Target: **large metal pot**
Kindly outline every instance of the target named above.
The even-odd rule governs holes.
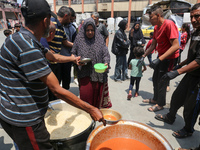
[[[84,150],[86,146],[86,141],[88,137],[91,132],[95,127],[95,123],[91,118],[91,122],[87,129],[80,133],[71,137],[66,138],[62,139],[50,139],[50,141],[52,144],[55,150]],[[51,109],[49,111],[53,111],[51,110],[52,109],[57,110],[66,110],[78,113],[80,113],[80,111],[89,117],[90,117],[90,115],[83,111],[70,105],[65,102],[61,100],[57,100],[50,102],[50,104],[49,105]]]
[[[138,122],[132,121],[120,120],[117,124],[113,125],[107,125],[105,126],[101,125],[97,127],[97,128],[93,130],[87,140],[86,150],[97,150],[97,147],[104,142],[114,138],[128,138],[136,140],[144,144],[153,150],[172,150],[172,148],[170,144],[168,142],[162,135],[152,128],[144,124]]]

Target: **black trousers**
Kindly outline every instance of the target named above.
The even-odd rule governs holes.
[[[59,64],[51,64],[49,65],[52,71],[55,75],[57,78],[60,84],[61,82],[61,64],[57,63]],[[48,88],[48,91],[49,101],[57,100],[58,98],[55,96],[54,95]]]
[[[61,64],[60,63],[61,67],[61,75],[62,87],[68,90],[70,88],[71,78],[71,70],[72,64],[73,63],[70,62]]]
[[[17,145],[19,149],[20,150],[53,150],[53,148],[50,142],[50,135],[47,130],[45,126],[44,120],[38,124],[28,127],[19,127],[9,124],[1,119],[0,118],[0,122],[3,128],[12,139]]]
[[[181,106],[184,106],[184,111],[183,113],[185,124],[184,128],[189,132],[193,132],[194,130],[194,128],[193,128],[196,122],[200,109],[200,96],[199,89],[198,85],[200,80],[200,77],[191,75],[187,73],[183,78],[176,89],[172,95],[169,112],[167,115],[167,116],[170,120],[174,121],[176,117],[176,114],[178,110]]]
[[[168,72],[168,69],[170,64],[172,60],[168,59],[166,59],[159,63],[159,65],[154,69],[153,78],[152,76],[153,83],[153,87],[154,95],[153,100],[156,101],[159,106],[163,106],[166,105],[166,90],[167,86],[169,83],[169,81],[165,80],[161,80],[161,77]]]

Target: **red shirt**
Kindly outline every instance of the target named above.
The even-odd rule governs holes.
[[[181,42],[180,49],[183,50],[184,50],[185,46],[187,42],[187,34],[188,36],[187,32],[183,32],[181,35]]]
[[[158,56],[160,56],[166,52],[171,46],[170,40],[173,39],[178,39],[179,35],[177,26],[170,20],[165,19],[162,25],[159,27],[156,25],[154,28],[154,33],[153,40],[154,38],[157,42],[157,46],[156,50],[158,51]],[[179,55],[179,50],[177,50],[177,51],[167,58],[168,59],[173,59],[178,57]]]

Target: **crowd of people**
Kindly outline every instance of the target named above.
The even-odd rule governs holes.
[[[1,81],[0,90],[1,99],[0,104],[0,122],[3,128],[13,140],[17,149],[23,150],[32,149],[54,149],[49,141],[50,136],[45,127],[44,116],[47,110],[49,101],[61,99],[74,106],[88,112],[95,121],[101,121],[106,124],[102,114],[99,108],[108,108],[112,107],[109,93],[108,74],[110,67],[110,56],[108,48],[109,39],[109,35],[105,24],[99,22],[99,14],[94,11],[89,19],[81,20],[79,28],[74,22],[76,15],[75,11],[69,7],[63,6],[59,9],[57,15],[50,11],[50,7],[46,0],[24,0],[21,8],[22,14],[25,19],[25,26],[18,24],[15,25],[15,32],[8,29],[4,30],[4,33],[7,38],[0,51],[0,77]],[[143,35],[139,22],[135,22],[128,35],[126,34],[127,26],[127,20],[123,19],[118,24],[119,28],[116,32],[113,39],[111,51],[116,57],[114,77],[114,81],[122,83],[125,80],[130,80],[129,89],[127,95],[127,100],[139,96],[139,85],[146,67],[143,59],[148,56],[149,65],[154,71],[152,76],[153,86],[153,98],[143,99],[142,103],[155,104],[147,110],[153,112],[163,110],[166,103],[166,93],[170,80],[175,78],[181,74],[185,75],[174,92],[171,98],[169,113],[163,115],[158,113],[154,118],[172,125],[174,123],[178,109],[184,105],[183,117],[184,115],[185,127],[171,134],[177,138],[184,138],[192,135],[194,131],[194,127],[200,110],[199,88],[200,74],[200,52],[198,48],[200,43],[199,39],[200,25],[200,3],[193,5],[190,14],[191,22],[195,31],[191,34],[188,24],[183,24],[181,30],[183,34],[179,34],[178,28],[173,20],[163,18],[163,10],[160,6],[154,5],[148,10],[149,20],[154,27],[154,32],[150,33],[150,38],[144,51],[144,47],[146,42]],[[71,68],[74,67],[74,78],[78,82],[80,98],[69,92],[71,80]],[[181,54],[190,38],[191,42],[189,47],[187,59],[181,62]],[[93,66],[97,63],[103,63],[107,68],[104,73],[97,73]],[[157,53],[157,58],[152,61],[152,53]],[[132,93],[134,84],[136,85],[135,94]],[[132,70],[129,77],[128,69]],[[86,63],[81,60],[88,59]],[[185,150],[180,147],[179,150]],[[129,57],[125,56],[130,53]],[[34,134],[34,138],[30,135]]]

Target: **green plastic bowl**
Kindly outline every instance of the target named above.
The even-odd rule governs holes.
[[[106,66],[102,63],[98,63],[94,65],[95,71],[98,73],[104,73],[107,67],[108,66]]]

